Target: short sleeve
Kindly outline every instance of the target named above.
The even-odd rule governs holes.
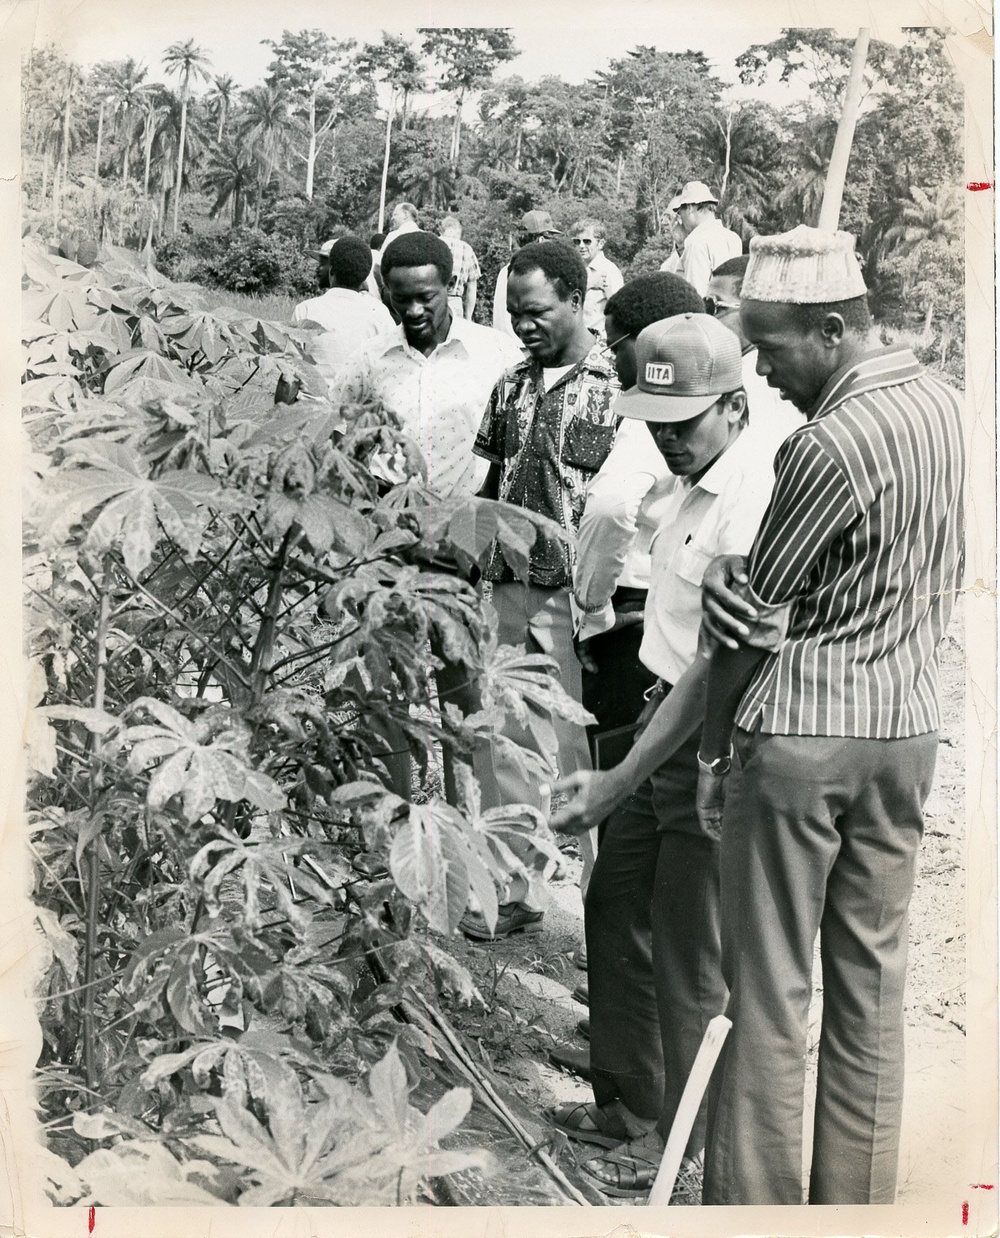
[[[764,606],[779,605],[793,600],[802,590],[809,573],[829,544],[858,517],[860,507],[846,474],[815,433],[801,432],[793,435],[782,444],[775,458],[776,478],[773,494],[748,560],[748,576],[756,603]]]
[[[503,378],[495,384],[491,394],[473,446],[474,453],[495,464],[503,464],[502,439],[504,431],[504,413],[501,398],[503,387]]]

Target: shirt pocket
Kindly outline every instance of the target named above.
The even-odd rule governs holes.
[[[564,436],[562,462],[568,466],[595,473],[601,466],[611,451],[617,427],[601,425],[581,418],[575,418],[566,425]]]
[[[675,573],[682,580],[700,589],[702,585],[704,575],[708,565],[714,556],[699,546],[692,544],[688,544],[680,547],[677,552],[672,566]]]

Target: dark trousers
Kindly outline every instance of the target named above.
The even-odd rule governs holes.
[[[601,1106],[617,1098],[637,1117],[656,1120],[661,1134],[666,1138],[707,1024],[725,1006],[726,994],[720,971],[719,882],[719,847],[699,829],[695,808],[697,734],[693,737],[612,815],[603,834],[586,900],[585,915],[588,964],[591,1070],[595,1101]],[[701,1151],[705,1138],[705,1106],[687,1144],[689,1156]]]
[[[907,914],[922,826],[922,807],[931,786],[937,742],[935,733],[895,741],[739,733],[736,744],[737,758],[723,821],[723,971],[731,991],[727,1013],[734,1023],[711,1083],[704,1195],[705,1204],[798,1204],[802,1202],[802,1150],[806,1036],[814,942],[819,932],[823,977],[823,1009],[809,1202],[820,1204],[890,1204],[894,1201],[903,1086],[903,1003],[907,941]]]
[[[627,754],[636,730],[636,721],[644,708],[644,694],[657,680],[638,658],[643,635],[642,613],[647,590],[622,587],[617,590],[613,599],[616,614],[640,617],[640,621],[593,637],[587,646],[597,667],[597,672],[582,671],[582,703],[598,722],[586,729],[595,768],[607,769],[620,762]]]

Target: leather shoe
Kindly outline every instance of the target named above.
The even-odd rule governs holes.
[[[474,940],[491,941],[501,940],[514,932],[536,933],[541,931],[544,915],[543,911],[530,909],[517,902],[500,906],[496,925],[492,933],[481,913],[469,911],[465,912],[459,922],[459,927],[464,935]]]

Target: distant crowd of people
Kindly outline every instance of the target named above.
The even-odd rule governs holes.
[[[589,727],[556,715],[482,741],[471,758],[484,808],[527,803],[582,843],[589,1048],[554,1050],[553,1059],[590,1079],[593,1101],[555,1106],[550,1119],[569,1138],[595,1147],[583,1170],[610,1196],[641,1198],[650,1188],[707,1023],[724,1012],[733,1024],[685,1150],[686,1165],[703,1168],[705,1204],[802,1203],[806,1036],[815,940],[821,942],[823,1003],[808,1202],[840,1205],[894,1202],[903,1086],[903,1011],[908,907],[937,744],[937,653],[961,579],[964,458],[960,399],[902,347],[882,347],[874,333],[852,236],[805,226],[743,244],[717,217],[718,198],[704,182],[688,182],[670,204],[674,250],[661,269],[627,280],[606,254],[602,221],[583,217],[563,234],[546,211],[529,210],[492,296],[492,327],[472,322],[482,272],[453,215],[432,235],[405,202],[393,211],[387,236],[342,237],[320,251],[325,290],[294,313],[321,326],[311,347],[335,403],[376,397],[420,447],[432,495],[490,497],[551,519],[568,537],[537,536],[525,584],[496,542],[476,586],[490,592],[501,640],[553,658],[566,692],[594,716]],[[519,880],[503,891],[495,927],[474,906],[460,926],[470,937],[491,941],[544,925],[537,884]],[[478,686],[436,646],[431,649],[440,698],[467,714],[479,707]],[[510,758],[509,740],[536,751],[561,778],[549,787]],[[444,791],[456,803],[459,780],[448,756]],[[387,483],[404,477],[391,460],[377,462]],[[429,570],[457,573],[459,565],[436,559]]]

